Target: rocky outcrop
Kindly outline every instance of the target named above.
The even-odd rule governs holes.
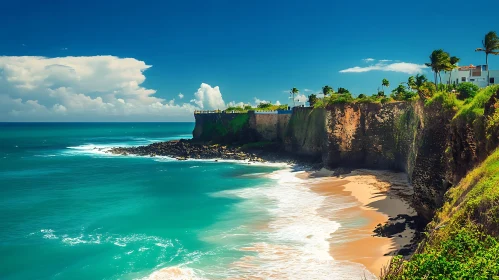
[[[134,154],[132,155],[147,156],[166,156],[175,158],[179,160],[191,159],[228,159],[237,160],[264,161],[254,153],[242,151],[238,148],[220,145],[210,145],[195,143],[189,140],[173,140],[175,141],[161,142],[154,143],[146,146],[130,147],[120,147],[112,148],[109,152],[114,154],[125,155]]]

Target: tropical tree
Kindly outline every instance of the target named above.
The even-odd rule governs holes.
[[[345,89],[346,88],[339,87],[337,93],[340,94],[346,94],[350,93],[349,90]]]
[[[312,94],[308,96],[308,101],[311,107],[315,107],[314,106],[316,103],[318,99],[316,95],[314,94]]]
[[[391,86],[390,85],[389,81],[385,78],[382,80],[382,88],[383,92],[384,90],[385,85],[387,87]]]
[[[499,38],[495,31],[490,31],[490,32],[486,34],[484,40],[482,40],[482,48],[478,48],[474,51],[481,51],[485,52],[486,56],[486,65],[488,74],[487,75],[487,83],[489,86],[490,82],[490,75],[488,64],[488,56],[489,54],[498,55],[499,53]]]
[[[293,87],[290,92],[291,95],[293,100],[293,106],[295,106],[295,95],[299,93],[299,90],[297,88]]]
[[[441,77],[440,72],[445,70],[449,68],[450,61],[450,57],[449,53],[446,52],[441,49],[437,49],[439,50],[434,50],[430,56],[429,55],[430,61],[429,63],[425,63],[425,65],[431,68],[434,73],[435,84],[437,85],[438,83],[438,79],[440,76],[440,83],[441,81]]]
[[[415,76],[414,87],[412,87],[416,90],[421,99],[426,99],[426,97],[431,95],[430,90],[431,92],[431,88],[427,87],[428,81],[425,75],[423,74],[418,74]]]
[[[408,79],[408,81],[406,83],[409,90],[414,90],[416,86],[416,82],[414,76],[410,76]]]
[[[324,98],[325,97],[333,93],[334,93],[334,89],[331,87],[327,85],[323,87],[322,88],[322,93],[324,94]]]
[[[451,82],[452,71],[458,67],[457,64],[460,60],[461,59],[455,56],[452,56],[451,58],[450,56],[448,68],[447,67],[446,71],[449,71],[449,84],[450,86]]]

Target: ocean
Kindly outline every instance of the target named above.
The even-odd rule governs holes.
[[[0,256],[0,279],[236,279],[360,279],[369,273],[359,263],[337,262],[330,256],[328,239],[341,225],[338,221],[318,215],[318,210],[326,199],[307,188],[306,181],[295,177],[293,168],[284,164],[259,164],[231,161],[197,160],[179,161],[165,157],[116,156],[104,152],[111,147],[145,145],[153,142],[192,137],[193,123],[0,123]]]

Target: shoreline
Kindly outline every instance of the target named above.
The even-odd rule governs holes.
[[[310,190],[327,197],[330,203],[324,203],[318,214],[338,222],[342,225],[330,238],[330,254],[335,260],[359,263],[363,265],[376,276],[380,275],[382,268],[388,264],[391,258],[404,250],[410,251],[411,241],[415,236],[414,226],[409,225],[411,218],[417,215],[415,211],[404,198],[412,195],[412,189],[409,184],[404,173],[396,173],[388,171],[368,170],[359,169],[343,175],[335,176],[332,171],[323,169],[315,172],[307,172],[300,177],[304,179],[310,179]],[[341,209],[333,208],[339,199],[348,206]],[[388,224],[392,227],[379,227]]]
[[[387,265],[393,256],[398,254],[409,255],[415,246],[411,242],[417,235],[415,223],[418,215],[408,202],[413,191],[408,182],[406,174],[389,171],[358,169],[353,169],[348,173],[340,175],[334,175],[335,171],[328,170],[323,168],[319,170],[317,164],[306,160],[301,161],[278,152],[272,152],[265,154],[263,150],[254,150],[250,152],[244,152],[234,147],[221,146],[215,145],[192,144],[187,140],[181,140],[156,143],[145,146],[126,148],[112,148],[104,153],[124,156],[131,155],[150,157],[167,156],[175,160],[227,161],[251,164],[283,164],[293,169],[294,176],[302,180],[305,186],[311,191],[325,198],[324,202],[317,210],[317,216],[339,223],[341,226],[331,234],[327,240],[329,244],[329,254],[334,261],[340,263],[361,265],[375,276],[379,276],[383,267]],[[337,209],[338,205],[344,208]]]

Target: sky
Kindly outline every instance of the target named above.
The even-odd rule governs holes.
[[[290,104],[289,91],[294,86],[301,91],[296,101],[304,101],[309,94],[319,92],[324,85],[348,88],[354,95],[375,93],[384,77],[390,81],[392,89],[411,75],[422,73],[431,78],[432,74],[424,65],[432,51],[440,48],[461,58],[460,65],[485,64],[485,54],[474,52],[487,32],[493,30],[499,32],[499,0],[485,0],[478,3],[467,1],[429,1],[325,1],[319,0],[287,1],[279,0],[147,1],[111,0],[107,1],[81,0],[66,1],[56,0],[50,1],[2,0],[0,12],[0,121],[193,121],[193,110],[221,109],[233,105],[266,102]],[[490,69],[499,69],[499,56],[490,56],[489,61]]]

